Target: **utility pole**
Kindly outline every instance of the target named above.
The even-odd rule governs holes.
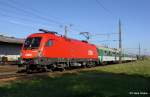
[[[119,63],[122,63],[122,36],[121,23],[120,18],[119,20]]]
[[[72,24],[68,24],[70,25],[65,25],[64,28],[65,31],[64,36],[67,37],[68,29],[68,27],[72,27]]]
[[[67,37],[67,29],[68,31],[66,24],[64,28],[65,32],[64,36]]]
[[[139,42],[139,59],[141,55],[141,47]]]

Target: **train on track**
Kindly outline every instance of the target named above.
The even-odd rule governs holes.
[[[56,32],[55,32],[42,29],[38,30],[40,31],[39,33],[35,33],[28,36],[24,43],[22,48],[20,58],[21,56],[21,64],[18,66],[25,66],[27,72],[31,72],[35,70],[39,71],[40,70],[52,70],[56,68],[61,68],[63,71],[65,68],[76,67],[80,67],[78,66],[85,67],[91,67],[100,64],[104,64],[110,62],[111,62],[115,63],[119,61],[119,50],[115,49],[108,48],[94,45],[95,44],[91,44],[86,41],[82,41],[74,39],[69,38],[62,35],[60,35]],[[133,56],[123,55],[122,58],[123,61],[132,61],[136,60],[136,57]]]

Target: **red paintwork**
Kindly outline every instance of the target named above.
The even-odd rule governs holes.
[[[30,37],[40,37],[38,36],[42,37],[41,43],[39,48],[34,50],[35,49],[29,50],[23,50],[22,48],[21,54],[22,52],[21,58],[33,58],[38,57],[38,52],[42,52],[42,57],[51,58],[85,58],[98,59],[98,55],[97,50],[95,45],[83,42],[78,40],[65,38],[64,37],[53,34],[47,33],[36,33],[29,36]],[[47,47],[45,46],[46,42],[50,39],[53,41],[53,45],[49,47]]]

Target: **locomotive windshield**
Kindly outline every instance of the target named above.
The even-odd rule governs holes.
[[[30,37],[32,38],[27,38],[24,44],[24,49],[38,49],[38,48],[40,45],[41,39],[43,38],[39,37]]]

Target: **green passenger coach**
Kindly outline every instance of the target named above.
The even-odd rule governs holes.
[[[99,58],[99,62],[102,64],[111,63],[115,63],[119,62],[119,50],[114,48],[110,48],[101,46],[97,46],[98,56]],[[122,61],[129,61],[136,60],[136,57],[132,55],[133,56],[126,54],[122,54]]]

